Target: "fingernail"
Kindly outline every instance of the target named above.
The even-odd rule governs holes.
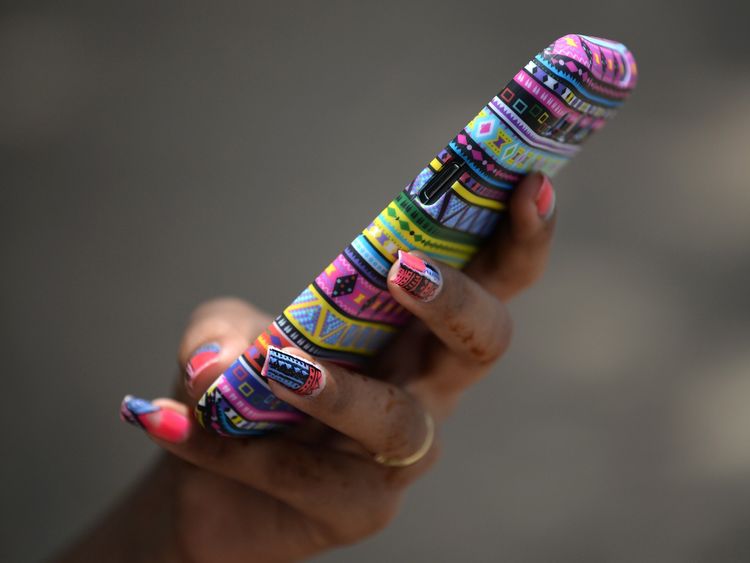
[[[146,400],[128,395],[123,398],[120,409],[120,416],[122,420],[140,428],[153,436],[172,443],[179,443],[185,441],[188,436],[190,425],[188,418],[182,414],[172,410],[162,408]]]
[[[439,292],[442,286],[442,276],[437,268],[427,263],[418,256],[398,250],[398,269],[396,274],[391,277],[391,281],[398,285],[411,295],[424,302],[428,302],[434,299]]]
[[[543,181],[538,191],[535,200],[539,216],[546,221],[553,215],[555,207],[556,199],[555,192],[548,178],[545,175]]]
[[[325,373],[318,365],[297,356],[289,354],[273,346],[269,346],[267,351],[264,365],[262,369],[262,375],[283,385],[299,395],[313,396],[319,394],[325,386]]]
[[[188,383],[192,381],[209,366],[217,362],[221,349],[220,343],[215,342],[211,342],[198,347],[188,361],[186,367],[186,375]]]

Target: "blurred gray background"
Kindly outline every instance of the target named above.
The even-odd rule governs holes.
[[[117,420],[118,403],[127,391],[150,397],[168,394],[175,371],[175,350],[186,315],[199,301],[221,294],[241,295],[273,313],[282,308],[533,54],[560,34],[578,32],[620,39],[634,50],[642,74],[638,90],[616,120],[556,179],[560,221],[553,256],[544,282],[512,305],[517,328],[513,348],[493,374],[467,395],[460,411],[444,430],[445,454],[437,468],[410,491],[402,513],[390,528],[370,541],[318,558],[320,562],[376,561],[669,562],[750,560],[750,288],[748,160],[750,156],[750,67],[745,14],[732,2],[550,2],[516,2],[284,3],[4,3],[0,17],[0,253],[0,318],[5,386],[2,420],[0,561],[16,563],[45,559],[92,522],[158,455],[146,438]]]

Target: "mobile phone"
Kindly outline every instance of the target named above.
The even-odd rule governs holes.
[[[261,373],[267,347],[295,346],[319,358],[357,369],[374,356],[411,316],[388,293],[386,276],[399,251],[420,250],[435,259],[460,269],[469,261],[502,218],[513,189],[525,175],[538,170],[551,177],[578,152],[582,142],[614,115],[635,85],[638,71],[632,54],[619,42],[571,33],[559,38],[529,61],[515,76],[315,279],[208,389],[196,406],[196,419],[206,428],[227,436],[258,435],[302,421],[305,415],[274,396]]]

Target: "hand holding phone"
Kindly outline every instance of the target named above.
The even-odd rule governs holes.
[[[465,266],[502,219],[513,188],[528,174],[538,171],[551,177],[579,151],[581,143],[615,114],[635,85],[637,72],[634,56],[620,43],[571,33],[558,39],[527,63],[514,77],[350,244],[333,260],[211,386],[197,404],[196,417],[203,426],[225,436],[257,435],[301,421],[304,415],[272,394],[263,374],[269,350],[295,346],[316,357],[350,367],[362,366],[381,349],[411,317],[388,293],[386,275],[403,251],[419,250],[427,256],[457,268]],[[431,279],[425,264],[407,263],[407,275],[429,293]]]

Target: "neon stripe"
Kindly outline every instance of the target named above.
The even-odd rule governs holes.
[[[467,246],[463,246],[445,244],[445,241],[441,241],[423,236],[424,242],[413,240],[410,241],[406,239],[407,234],[399,226],[395,224],[395,219],[386,217],[381,222],[383,226],[389,230],[404,246],[403,250],[410,250],[415,247],[422,249],[426,252],[434,253],[452,260],[460,259],[467,254],[473,251],[475,247]],[[408,222],[415,232],[418,230],[422,233],[424,232],[411,222]],[[409,234],[408,236],[415,236]]]
[[[589,90],[585,89],[582,85],[573,79],[572,76],[563,74],[553,67],[548,62],[538,55],[534,58],[543,65],[544,65],[545,69],[558,77],[562,81],[570,83],[576,91],[575,93],[581,98],[592,100],[608,107],[618,107],[622,105],[622,101],[618,102],[597,96]]]
[[[384,277],[386,277],[390,268],[391,264],[376,251],[376,248],[366,236],[365,231],[352,242],[352,246],[373,269]]]
[[[430,239],[447,240],[455,244],[469,246],[473,248],[481,243],[481,239],[476,234],[458,230],[454,228],[444,226],[433,217],[425,212],[423,208],[416,204],[406,195],[402,192],[392,203],[406,216],[406,220],[412,221],[424,233],[429,235]],[[492,190],[498,193],[503,193],[497,190]]]
[[[408,251],[415,247],[423,251],[431,256],[448,263],[452,265],[462,265],[466,260],[466,256],[475,250],[474,248],[469,248],[469,252],[452,255],[438,252],[427,246],[417,242],[410,244],[398,233],[394,230],[394,226],[387,222],[382,222],[383,227],[385,228],[403,244],[402,250]]]
[[[422,228],[407,216],[399,219],[387,212],[382,214],[378,219],[387,221],[387,223],[397,229],[401,232],[405,232],[402,226],[397,224],[397,221],[402,221],[408,223],[410,230],[415,233],[408,236],[415,237],[419,235],[429,244],[425,245],[416,240],[410,244],[407,243],[409,247],[417,245],[424,246],[427,248],[435,247],[440,248],[446,252],[458,255],[463,255],[474,250],[476,245],[470,244],[464,244],[452,240],[439,238]],[[398,206],[393,204],[388,208],[393,210],[397,215],[404,212]],[[468,233],[462,233],[470,237]]]
[[[376,335],[390,334],[396,332],[397,327],[385,327],[382,325],[374,325],[370,323],[362,322],[355,322],[352,318],[345,319],[348,325],[347,331],[351,330],[355,327],[361,331],[369,330],[370,334],[366,342],[361,346],[343,346],[319,343],[316,339],[319,335],[311,334],[290,315],[286,319],[302,334],[306,336],[312,340],[317,347],[338,352],[364,352],[373,353],[367,346],[371,338]],[[320,302],[322,308],[321,315],[326,311],[340,319],[342,316],[340,315],[325,302]],[[354,339],[355,343],[361,339],[361,334]]]
[[[505,204],[495,200],[483,198],[470,191],[457,180],[452,186],[452,189],[465,200],[471,203],[473,203],[485,208],[499,210],[505,209]]]
[[[515,185],[506,181],[499,180],[491,176],[482,168],[469,157],[462,156],[467,152],[453,140],[450,141],[448,146],[461,158],[462,158],[471,169],[474,172],[479,176],[482,182],[487,184],[491,187],[496,187],[505,190],[510,190],[515,187]]]

